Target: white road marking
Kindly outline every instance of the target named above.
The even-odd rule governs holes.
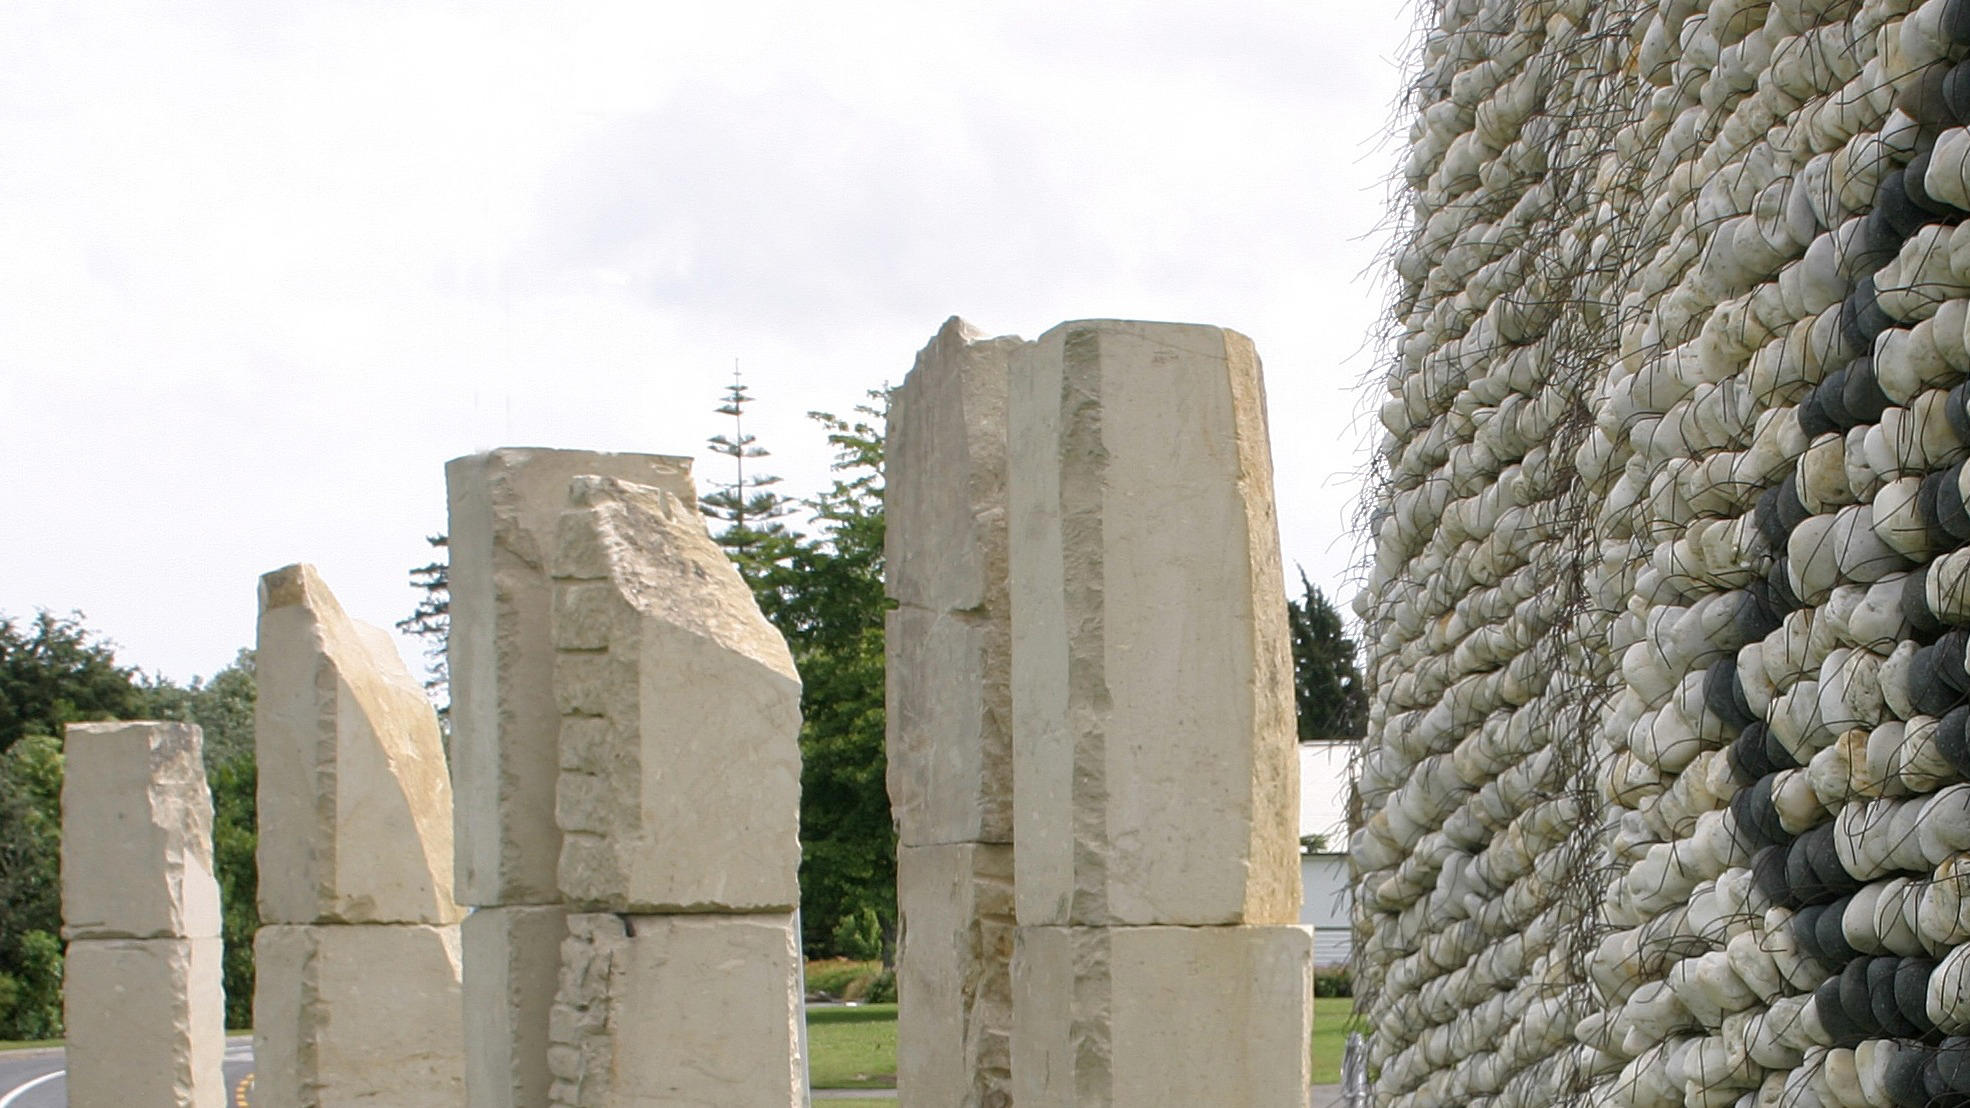
[[[28,1091],[57,1078],[65,1075],[65,1069],[54,1071],[18,1086],[0,1098],[0,1108],[11,1108],[20,1097]]]

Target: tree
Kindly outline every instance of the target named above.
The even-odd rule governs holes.
[[[768,457],[768,451],[756,444],[756,437],[743,432],[744,407],[752,400],[735,364],[733,381],[716,411],[733,419],[733,434],[712,436],[707,440],[712,451],[734,459],[734,480],[714,485],[714,491],[700,495],[700,508],[706,516],[724,523],[726,528],[713,534],[749,582],[757,581],[789,557],[796,538],[778,520],[792,511],[792,500],[770,489],[781,480],[775,476],[747,472],[746,461]]]
[[[81,612],[58,618],[44,609],[24,628],[8,617],[0,617],[0,753],[29,733],[59,737],[68,722],[130,718],[137,712],[142,696],[133,678],[133,669],[116,665],[113,646],[90,633],[81,623]]]
[[[892,935],[895,917],[895,839],[886,786],[884,621],[888,603],[884,594],[883,439],[877,429],[886,412],[886,392],[873,392],[880,406],[856,409],[871,421],[846,421],[826,412],[809,415],[828,430],[838,476],[830,488],[808,502],[821,534],[795,540],[790,555],[754,583],[763,611],[786,638],[803,682],[801,876],[804,943],[812,956],[840,953],[837,936],[866,935],[869,912]]]
[[[1366,691],[1358,668],[1356,644],[1346,636],[1341,616],[1316,586],[1310,585],[1302,569],[1303,600],[1288,600],[1288,617],[1292,648],[1299,739],[1304,742],[1359,738],[1366,734],[1367,712]]]
[[[20,738],[0,754],[0,1038],[39,1039],[60,1036],[62,1028],[61,990],[62,972],[60,877],[62,741],[46,733],[31,733]]]
[[[395,624],[396,630],[422,640],[427,673],[424,688],[434,704],[448,741],[449,677],[448,666],[449,593],[448,584],[448,534],[427,535],[426,543],[439,552],[438,560],[409,570],[410,584],[422,594],[411,615]]]

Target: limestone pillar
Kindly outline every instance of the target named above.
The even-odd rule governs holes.
[[[1008,409],[1011,533],[1017,942],[1013,963],[1013,1101],[1022,1108],[1218,1103],[1264,1108],[1305,1103],[1312,935],[1298,920],[1297,773],[1291,674],[1260,367],[1249,339],[1214,327],[1093,320],[1060,325],[1013,355]]]
[[[554,562],[555,693],[561,721],[555,818],[562,833],[557,881],[569,914],[550,1034],[551,1104],[564,1108],[671,1108],[714,1103],[725,1108],[791,1108],[804,1102],[797,905],[800,685],[784,642],[760,614],[745,583],[708,533],[688,484],[681,493],[604,476],[574,478],[557,532]]]
[[[64,985],[69,1103],[77,1108],[101,1108],[137,1104],[192,1108],[226,1108],[229,1102],[221,1067],[225,1047],[220,898],[213,868],[213,807],[203,767],[201,730],[187,723],[69,724],[64,745],[62,880],[63,936],[68,940]]]
[[[1010,615],[1006,557],[1006,406],[1008,359],[1023,342],[1015,337],[987,339],[954,317],[919,354],[914,369],[892,396],[887,431],[887,592],[897,605],[887,617],[887,775],[898,835],[899,978],[898,1093],[903,1108],[1004,1108],[1010,1101],[1013,826]]]
[[[449,501],[450,673],[456,896],[474,910],[462,927],[466,1024],[466,1103],[473,1108],[538,1108],[548,1097],[548,1027],[567,927],[556,876],[562,837],[554,817],[560,719],[553,692],[552,583],[549,572],[555,529],[574,475],[604,474],[689,495],[689,458],[560,450],[508,448],[455,459],[446,466]]]
[[[452,820],[450,783],[435,713],[385,631],[350,620],[311,567],[297,564],[261,577],[256,711],[261,929],[256,939],[255,1099],[262,1108],[303,1108],[373,1102],[416,1108],[454,1108],[463,1098],[463,1022],[458,924],[463,914],[452,896]]]

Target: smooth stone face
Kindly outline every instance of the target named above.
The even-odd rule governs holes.
[[[1307,1103],[1312,941],[1310,929],[1294,926],[1019,928],[1014,959],[1013,1103],[1023,1108],[1115,1108],[1144,1105],[1237,1105],[1241,1108],[1300,1108]]]
[[[368,1104],[423,1108],[455,1108],[464,1101],[464,1058],[459,934],[456,925],[262,926],[255,939],[256,975],[254,1053],[257,1074],[253,1091],[255,1108],[332,1108],[339,1105]]]
[[[559,521],[555,575],[556,694],[562,717],[556,817],[563,834],[557,881],[569,905],[631,913],[790,910],[797,904],[800,684],[784,641],[759,612],[749,589],[706,529],[695,498],[604,477],[578,477],[571,486],[571,507]]]
[[[134,939],[74,939],[67,946],[64,973],[64,1018],[66,1026],[67,1103],[75,1108],[123,1108],[134,1105],[174,1108],[232,1108],[222,1070],[225,1042],[222,950],[218,937]]]
[[[916,1103],[950,1105],[956,1108],[1001,1108],[1011,1102],[1010,1043],[1013,1017],[1010,974],[1013,939],[1013,847],[996,843],[898,847],[898,902],[901,915],[898,972],[899,1013],[897,1036],[898,1094]]]
[[[349,619],[312,567],[296,564],[261,577],[255,724],[258,765],[258,890],[261,918],[268,923],[454,923],[463,915],[452,896],[452,815],[449,777],[434,709],[385,631]]]
[[[448,583],[450,594],[448,652],[452,729],[450,750],[455,788],[456,894],[462,903],[477,905],[544,904],[559,900],[555,869],[560,850],[560,831],[553,821],[559,721],[553,693],[552,586],[549,571],[557,522],[567,503],[567,484],[578,474],[602,474],[666,489],[679,497],[693,496],[688,457],[509,448],[455,459],[445,466],[449,501]]]
[[[1009,607],[1007,554],[1006,419],[1008,361],[1022,341],[1012,337],[986,339],[954,317],[919,354],[915,367],[892,396],[886,439],[886,590],[899,606],[888,615],[887,783],[900,842],[905,845],[1012,840],[1013,829]]]
[[[201,729],[184,723],[94,723],[68,725],[63,749],[61,894],[65,939],[154,938],[216,938],[221,928],[219,889],[214,876],[212,849],[213,803],[203,767]]]
[[[565,909],[555,904],[475,909],[460,925],[463,959],[462,982],[465,1058],[464,1083],[466,1102],[476,1108],[525,1108],[546,1103],[550,1081],[547,1065],[549,1018],[558,984],[561,944],[567,933]]]
[[[1015,839],[1019,845],[1018,914],[1022,924],[1183,924],[1286,923],[1297,919],[1301,892],[1296,841],[1298,778],[1292,683],[1260,368],[1249,339],[1214,327],[1110,321],[1063,323],[1015,354],[1009,406],[1012,524]]]
[[[805,1067],[800,1053],[802,1005],[798,940],[790,913],[767,915],[571,915],[552,1027],[550,1104],[557,1108],[659,1108],[712,1105],[722,1108],[805,1108]]]

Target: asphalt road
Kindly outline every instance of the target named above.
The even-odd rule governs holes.
[[[0,1108],[66,1108],[64,1052],[58,1048],[0,1053]],[[229,1108],[247,1108],[250,1104],[250,1078],[252,1071],[251,1038],[228,1038],[224,1065]]]

